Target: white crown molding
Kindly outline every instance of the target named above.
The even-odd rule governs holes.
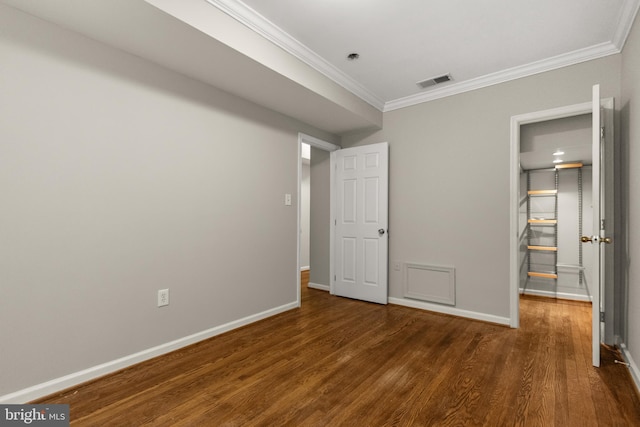
[[[616,32],[613,36],[612,42],[621,52],[631,29],[638,11],[640,8],[640,0],[626,0],[621,9],[616,28]]]
[[[453,84],[421,93],[412,95],[387,102],[383,112],[387,112],[446,97],[506,82],[544,72],[619,53],[620,49],[611,43],[603,43],[598,45],[524,65]]]
[[[331,64],[277,26],[246,4],[238,0],[205,0],[206,2],[219,9],[284,50],[313,68],[344,88],[379,110],[383,110],[385,104],[383,100],[378,97],[355,80]]]

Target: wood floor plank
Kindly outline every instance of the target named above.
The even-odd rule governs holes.
[[[335,297],[325,292],[303,287],[301,307],[168,354],[38,401],[42,403],[69,403],[72,426],[450,426],[560,425],[565,426],[640,425],[640,403],[626,366],[614,363],[618,351],[604,347],[601,368],[591,367],[590,304],[523,296],[521,300],[521,327],[517,329],[397,306],[384,306]]]
[[[301,273],[301,286],[304,287],[308,287],[308,286],[310,279],[310,270],[306,269],[308,270],[302,270]]]

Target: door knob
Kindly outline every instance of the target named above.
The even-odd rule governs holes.
[[[385,234],[385,230],[381,228],[381,229],[378,230],[379,236],[383,236]]]
[[[584,243],[590,242],[591,244],[593,241],[593,239],[591,237],[587,236],[582,236],[581,238],[581,242]]]
[[[601,245],[603,243],[610,244],[612,243],[612,239],[608,237],[602,237],[600,240]]]

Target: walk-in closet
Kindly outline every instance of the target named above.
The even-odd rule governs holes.
[[[520,150],[521,171],[520,204],[520,294],[586,301],[590,300],[592,246],[583,244],[580,239],[592,226],[591,114],[523,125],[521,129]]]

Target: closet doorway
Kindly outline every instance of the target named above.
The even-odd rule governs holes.
[[[336,145],[305,134],[300,133],[298,137],[298,231],[297,292],[298,307],[301,303],[302,268],[309,272],[308,287],[330,291],[330,272],[331,248],[330,225],[331,211],[330,153],[340,148]],[[305,147],[310,147],[307,155]],[[304,157],[310,158],[305,161]]]
[[[585,269],[573,276],[591,281],[584,288],[592,302],[592,359],[594,367],[600,365],[600,342],[609,343],[613,341],[612,327],[614,315],[613,303],[614,247],[613,240],[614,221],[613,184],[614,180],[613,141],[613,99],[600,100],[600,85],[594,85],[591,102],[515,116],[511,117],[511,204],[510,227],[510,325],[515,328],[519,327],[519,301],[521,290],[526,291],[533,271],[535,280],[558,281],[559,269],[581,269],[579,264],[558,262],[558,245],[544,244],[544,239],[557,238],[557,230],[538,230],[533,233],[533,241],[531,245],[530,220],[537,221],[535,227],[559,227],[558,195],[560,175],[555,173],[555,166],[521,166],[521,146],[521,133],[526,125],[557,121],[551,124],[541,125],[544,129],[560,123],[562,118],[574,123],[591,116],[590,129],[592,192],[591,225],[584,223],[583,236],[575,236],[576,240],[591,247],[592,255],[588,260],[583,246],[583,262]],[[525,172],[526,167],[530,169],[548,169],[554,172],[553,185],[546,183],[544,188],[531,188],[529,172]],[[552,200],[549,204],[536,203],[540,212],[532,216],[529,208],[532,204],[531,197],[546,197]],[[529,251],[550,255],[540,261],[530,270]],[[573,169],[581,169],[584,176],[587,162],[583,159],[565,158],[566,162],[583,163],[582,168],[576,165]],[[539,286],[538,292],[558,293],[557,283],[546,287]],[[556,151],[555,146],[551,153],[547,153],[552,163]],[[591,266],[592,272],[588,278],[586,264]],[[539,191],[532,195],[529,191]],[[545,130],[537,132],[543,135]]]
[[[591,113],[522,125],[520,132],[520,165],[522,170],[520,178],[521,254],[519,293],[523,295],[533,295],[570,300],[591,301],[592,270],[590,261],[593,257],[593,245],[584,245],[580,240],[585,230],[590,230],[593,221],[592,186]]]

